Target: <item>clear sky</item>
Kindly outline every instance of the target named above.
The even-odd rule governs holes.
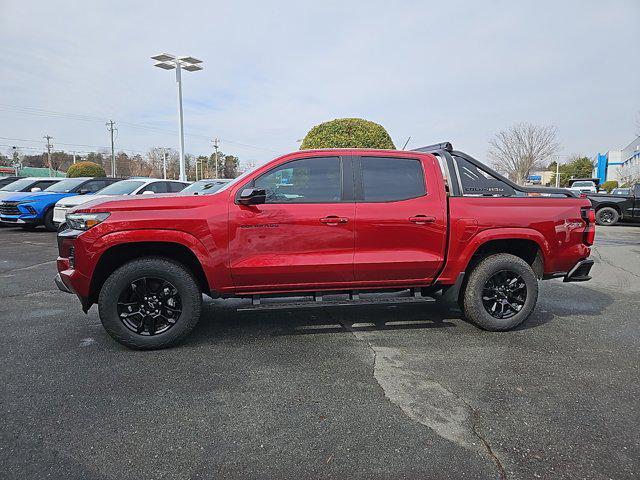
[[[0,151],[13,144],[42,149],[44,133],[53,136],[54,147],[86,151],[110,144],[104,123],[108,118],[118,122],[117,148],[143,152],[153,146],[178,147],[174,73],[154,68],[150,55],[165,52],[196,56],[204,61],[205,71],[184,74],[184,103],[187,152],[207,155],[211,150],[209,139],[219,137],[222,149],[257,164],[295,148],[311,126],[337,117],[363,117],[384,125],[399,148],[411,136],[408,149],[445,140],[484,160],[489,138],[497,131],[520,121],[557,125],[563,155],[589,154],[625,146],[635,135],[640,109],[640,1],[401,1],[181,1],[177,2],[0,0]]]

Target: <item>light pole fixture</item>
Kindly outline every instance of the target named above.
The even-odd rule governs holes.
[[[189,56],[177,56],[165,53],[150,57],[158,62],[153,66],[167,70],[176,69],[176,77],[178,100],[179,134],[180,181],[186,181],[185,153],[184,152],[184,125],[183,118],[182,95],[181,73],[182,69],[191,72],[202,70],[202,61],[196,58]]]

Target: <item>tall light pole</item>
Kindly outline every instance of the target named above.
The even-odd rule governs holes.
[[[186,172],[184,148],[184,129],[182,99],[182,86],[181,71],[184,70],[192,72],[204,69],[201,65],[202,61],[190,56],[178,56],[165,53],[150,57],[154,60],[159,61],[154,66],[167,70],[176,69],[176,76],[178,103],[179,133],[180,180],[186,181]]]

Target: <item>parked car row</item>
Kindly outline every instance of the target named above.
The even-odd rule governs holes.
[[[58,178],[46,177],[6,177],[0,179],[0,224],[18,226],[29,231],[41,226],[50,231],[54,231],[65,222],[65,217],[68,212],[79,205],[94,200],[133,195],[176,194],[180,193],[199,194],[212,193],[230,180],[223,179],[205,179],[194,183],[153,178],[136,178],[124,179],[103,177]]]

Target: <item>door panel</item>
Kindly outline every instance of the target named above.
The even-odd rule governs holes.
[[[443,264],[446,233],[446,211],[444,207],[444,185],[436,181],[441,173],[430,170],[431,165],[415,159],[390,158],[383,161],[378,158],[362,157],[359,163],[362,167],[356,170],[356,190],[358,196],[356,206],[356,237],[354,261],[355,281],[397,284],[413,281],[422,283],[430,281]],[[366,166],[371,161],[371,167]],[[376,201],[366,201],[372,198]]]
[[[245,206],[231,201],[229,213],[229,250],[230,266],[236,289],[243,291],[283,290],[310,287],[326,288],[338,284],[354,282],[353,265],[355,217],[355,204],[353,200],[353,176],[349,158],[327,157],[295,159],[277,166],[246,185],[239,188],[240,193],[247,185],[266,190],[267,204]]]
[[[353,258],[355,207],[353,203],[329,204],[261,205],[250,207],[232,204],[229,218],[230,238],[230,262],[235,285],[239,288],[248,287],[274,289],[295,286],[353,281]],[[343,221],[332,223],[322,223],[330,215]]]

